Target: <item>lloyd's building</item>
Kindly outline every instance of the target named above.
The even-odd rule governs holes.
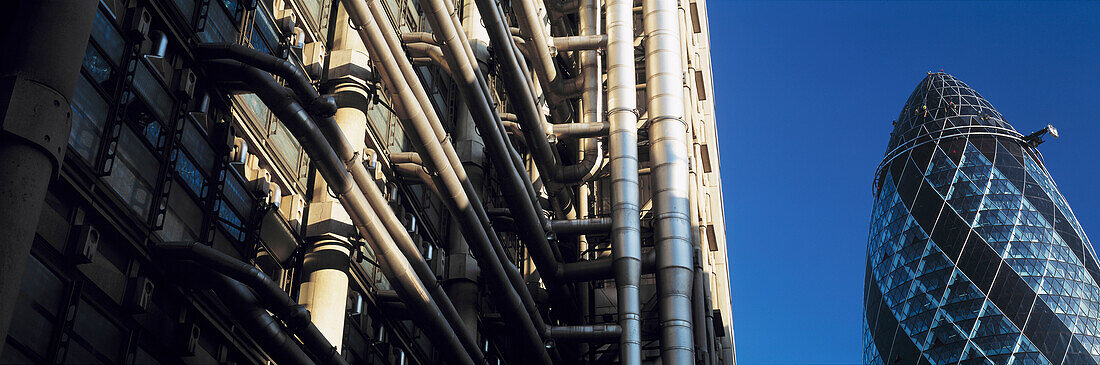
[[[706,1],[689,0],[0,0],[0,22],[5,48],[0,65],[0,363],[155,364],[734,364],[735,359]]]
[[[1100,364],[1100,270],[1093,247],[1048,172],[1037,147],[1045,136],[1058,136],[1052,127],[1027,135],[1019,134],[990,103],[965,83],[946,73],[930,73],[915,89],[900,114],[874,183],[875,200],[871,220],[866,271],[864,353],[867,364]]]

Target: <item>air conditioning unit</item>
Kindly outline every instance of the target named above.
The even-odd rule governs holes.
[[[137,313],[146,313],[152,301],[155,285],[149,278],[142,276],[131,278],[131,283],[130,294],[127,303],[128,308]]]
[[[70,260],[77,264],[85,264],[93,262],[97,251],[97,247],[101,237],[100,233],[93,225],[82,225],[75,227],[76,233],[74,239],[69,246],[67,255]]]

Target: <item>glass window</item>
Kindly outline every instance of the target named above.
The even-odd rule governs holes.
[[[203,213],[198,204],[181,188],[181,184],[173,184],[169,195],[168,208],[164,224],[162,228],[158,233],[162,240],[167,241],[178,241],[193,240],[200,235],[203,218]]]
[[[125,332],[96,308],[82,299],[77,311],[73,326],[73,332],[87,344],[92,352],[108,358],[115,362],[119,361],[118,356],[125,341]]]
[[[118,155],[111,170],[111,174],[105,177],[106,181],[139,216],[143,218],[148,217],[152,196],[153,185],[160,168],[160,163],[135,134],[128,128],[122,128],[118,145]]]
[[[172,98],[161,83],[153,76],[152,72],[144,62],[139,62],[134,77],[134,87],[139,95],[147,102],[159,120],[164,121],[172,120],[170,117],[174,102]]]
[[[115,80],[114,78],[115,74],[114,66],[111,65],[93,44],[87,44],[83,62],[83,67],[97,84],[98,84],[106,90],[111,90]]]
[[[243,224],[240,217],[228,207],[224,201],[219,201],[217,210],[220,224],[222,228],[226,231],[228,235],[239,241],[244,239]]]
[[[197,126],[192,122],[186,122],[182,134],[182,145],[194,159],[200,169],[207,174],[211,173],[215,160],[215,154],[212,148]]]
[[[234,0],[222,0],[221,3],[225,6],[213,6],[209,9],[206,23],[204,31],[198,35],[203,42],[236,42],[238,38],[238,25],[240,21],[240,8]],[[233,9],[231,13],[228,9]]]
[[[79,155],[89,162],[95,162],[103,129],[107,119],[108,111],[108,104],[95,88],[84,77],[80,77],[77,82],[71,107],[73,112],[69,143]]]
[[[302,150],[301,146],[298,142],[291,134],[289,130],[283,125],[281,121],[275,121],[272,134],[269,137],[269,141],[273,146],[275,150],[287,165],[293,169],[298,166],[302,154]]]
[[[93,26],[92,37],[99,46],[102,47],[107,56],[117,65],[121,64],[125,49],[125,41],[115,26],[109,16],[102,11],[98,11],[94,20]]]
[[[199,170],[194,162],[186,154],[181,151],[176,151],[176,171],[181,181],[200,199],[205,198],[207,190],[206,178]]]
[[[245,188],[237,174],[233,172],[229,172],[223,188],[223,192],[225,197],[238,212],[242,212],[247,219],[252,209],[253,202],[250,194]]]
[[[173,1],[181,13],[187,21],[187,24],[192,25],[194,24],[194,19],[196,14],[195,7],[197,0],[175,0]]]
[[[263,8],[258,8],[255,12],[255,17],[253,23],[253,30],[250,39],[250,43],[255,50],[270,54],[276,54],[275,52],[278,48],[279,42],[279,38],[274,24],[267,13]]]

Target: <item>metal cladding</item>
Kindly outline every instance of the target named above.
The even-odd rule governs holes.
[[[935,364],[971,363],[1100,364],[1100,289],[1097,284],[1100,267],[1091,244],[1044,166],[1041,154],[996,111],[989,102],[966,84],[946,73],[930,73],[910,96],[899,117],[875,181],[875,200],[870,227],[866,276],[864,350],[866,364],[920,363]]]

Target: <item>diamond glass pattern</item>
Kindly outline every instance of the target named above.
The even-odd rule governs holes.
[[[958,79],[943,73],[930,73],[910,96],[899,117],[875,181],[876,191],[869,232],[863,344],[865,364],[1100,364],[1100,288],[1093,273],[1100,273],[1095,253],[1071,209],[1042,164],[1042,157],[982,96]]]

